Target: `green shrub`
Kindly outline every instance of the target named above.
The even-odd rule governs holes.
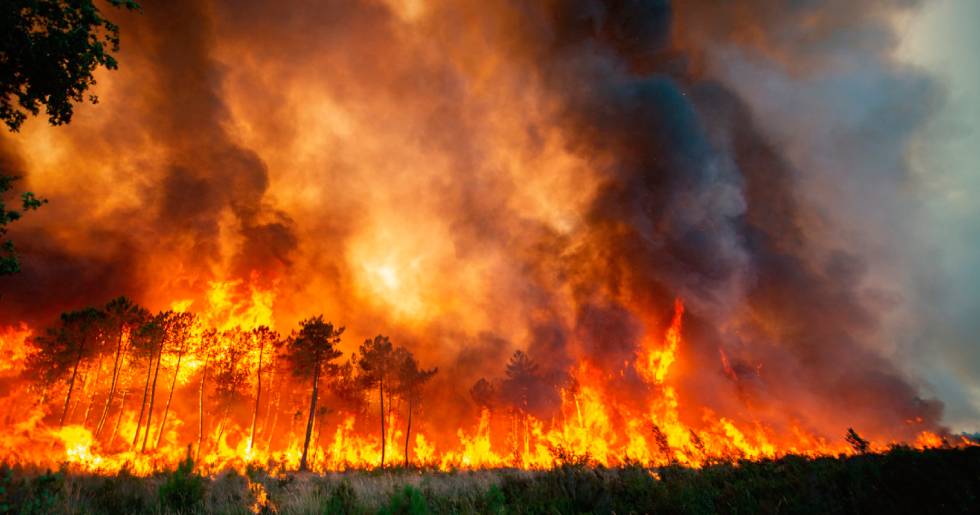
[[[390,498],[388,505],[382,507],[379,511],[379,515],[425,515],[430,513],[426,500],[421,491],[409,485],[405,485],[401,490],[395,492]]]
[[[506,499],[500,488],[496,485],[492,485],[485,494],[483,500],[483,506],[480,507],[482,513],[503,515],[507,513],[506,504]]]
[[[344,515],[354,513],[358,511],[357,500],[357,495],[349,481],[343,480],[333,489],[328,498],[324,511],[325,515]]]
[[[176,470],[167,474],[165,480],[159,487],[158,494],[160,505],[166,510],[181,513],[188,513],[200,510],[203,506],[205,487],[205,480],[194,471],[194,465],[189,448],[187,456],[178,466]]]
[[[120,513],[145,513],[149,508],[152,490],[148,492],[146,479],[134,476],[124,469],[115,476],[102,478],[89,496],[92,509],[97,513],[113,514]]]
[[[45,515],[56,512],[55,507],[63,502],[64,496],[65,471],[52,472],[47,469],[44,473],[18,481],[11,480],[8,484],[11,490],[11,502],[7,503],[7,513],[18,513],[24,515]]]

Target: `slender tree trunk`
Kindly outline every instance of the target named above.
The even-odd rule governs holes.
[[[260,351],[258,363],[257,378],[257,385],[256,396],[252,418],[250,434],[246,453],[250,456],[254,443],[256,428],[262,390],[262,362],[264,347],[264,340],[260,345]]]
[[[119,372],[123,337],[123,333],[121,330],[117,342],[117,348],[115,353],[113,369],[109,391],[100,417],[96,427],[95,437],[98,438],[101,433],[109,414],[110,408],[116,389]]]
[[[160,428],[158,432],[155,448],[159,448],[164,430],[173,396],[174,391],[180,368],[182,357],[185,351],[186,345],[186,339],[179,349],[178,359],[175,366],[174,375],[170,389],[164,412],[161,419]]]
[[[308,465],[307,460],[308,452],[314,420],[314,418],[317,402],[319,377],[320,371],[320,364],[316,363],[313,376],[313,383],[310,407],[309,415],[305,435],[303,452],[301,457],[300,470],[304,471],[308,470]]]
[[[83,422],[83,426],[87,425],[88,420],[95,403],[95,397],[97,393],[101,376],[103,357],[100,352],[99,360],[98,358],[95,377],[92,386],[89,402],[85,411]]]
[[[206,355],[203,367],[199,390],[199,431],[197,451],[194,461],[198,461],[203,443],[204,433],[204,410],[205,388],[205,383],[210,355]]]
[[[407,425],[405,443],[405,452],[404,454],[405,458],[404,465],[406,469],[409,465],[409,440],[411,431],[411,427],[413,407],[413,400],[410,396],[408,403],[408,410]]]
[[[119,402],[119,415],[116,419],[116,423],[112,426],[112,434],[109,438],[109,445],[111,448],[112,443],[116,441],[116,437],[119,433],[119,427],[122,423],[122,418],[126,413],[126,399],[129,395],[129,388],[123,390],[123,395]]]
[[[320,444],[325,416],[316,416],[316,428],[315,437],[313,440],[313,448],[314,448],[312,456],[311,461],[315,461],[318,456],[320,448]]]
[[[83,368],[79,372],[76,382],[75,391],[70,406],[66,422],[70,421],[76,418],[76,413],[81,403],[84,402],[79,398],[83,396],[89,375]]]
[[[277,377],[276,373],[275,360],[272,365],[273,366],[269,380],[269,386],[272,390],[274,392],[272,396],[268,396],[265,405],[265,413],[262,419],[262,428],[260,432],[262,435],[267,436],[269,432],[270,419],[278,392],[276,381]]]
[[[157,354],[157,360],[150,391],[150,396],[147,414],[146,428],[141,448],[141,452],[145,452],[150,432],[152,426],[151,422],[155,399],[155,395],[160,366],[162,359],[163,342],[161,341],[158,353]]]
[[[379,379],[379,399],[380,407],[381,429],[381,463],[380,465],[383,470],[385,461],[386,440],[385,421],[384,398],[383,380]]]
[[[146,403],[149,391],[150,378],[153,369],[154,359],[153,353],[151,352],[148,364],[147,372],[145,380],[143,396],[140,407],[140,411],[135,432],[133,437],[132,448],[135,448],[138,442],[143,416],[145,412]]]
[[[284,387],[280,381],[279,387],[276,391],[276,395],[273,404],[270,408],[272,419],[272,423],[268,426],[267,435],[267,447],[271,448],[278,424],[281,408],[281,400],[282,394],[281,389]]]
[[[227,420],[229,416],[231,407],[229,406],[222,410],[222,414],[219,422],[218,429],[215,435],[215,442],[220,444],[223,434],[227,426]]]
[[[64,405],[64,409],[59,422],[59,427],[63,427],[68,413],[71,397],[73,392],[78,370],[82,357],[83,352],[80,350],[76,359],[69,382],[69,386]]]
[[[118,417],[114,426],[113,431],[109,440],[109,445],[112,445],[118,433],[118,430],[125,412],[124,410],[125,406],[125,402],[128,396],[129,390],[124,388],[121,399]]]

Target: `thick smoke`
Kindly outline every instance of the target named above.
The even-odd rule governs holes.
[[[258,281],[277,290],[276,319],[284,331],[313,311],[348,325],[352,342],[383,331],[441,368],[433,389],[446,419],[474,415],[467,389],[480,377],[499,378],[513,349],[525,349],[553,381],[538,389],[539,404],[555,404],[569,367],[584,360],[611,374],[610,387],[642,401],[647,392],[629,363],[645,338],[662,336],[677,297],[687,305],[680,369],[684,416],[696,421],[705,407],[739,420],[750,411],[782,431],[794,425],[835,437],[843,424],[901,438],[940,425],[941,403],[921,397],[919,386],[889,359],[884,306],[900,295],[878,287],[891,271],[876,268],[891,241],[862,248],[860,238],[891,221],[908,137],[928,114],[936,95],[926,79],[893,67],[888,52],[895,42],[887,17],[911,2],[814,3],[617,1],[526,2],[218,1],[147,2],[143,15],[123,17],[123,70],[100,81],[102,105],[82,109],[70,128],[53,129],[34,124],[16,139],[34,189],[52,199],[50,205],[12,232],[24,251],[25,274],[4,281],[2,322],[38,321],[66,308],[126,293],[158,309],[176,298],[201,297],[211,279]],[[866,202],[831,188],[838,179],[880,192]],[[826,138],[840,125],[848,130],[846,144]],[[30,161],[50,141],[59,154]],[[889,131],[867,125],[884,119]],[[887,100],[867,98],[887,90]]]

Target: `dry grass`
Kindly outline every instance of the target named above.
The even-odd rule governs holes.
[[[549,471],[494,470],[449,472],[407,470],[357,471],[324,474],[271,472],[265,469],[251,469],[246,476],[230,471],[207,477],[174,471],[143,478],[127,475],[103,476],[65,471],[51,472],[14,466],[0,466],[0,514],[202,513],[225,514],[270,513],[284,514],[377,513],[579,513],[856,512],[924,512],[971,513],[980,502],[980,447],[918,451],[899,447],[887,453],[835,458],[787,457],[776,461],[720,463],[698,470],[675,466],[652,470],[639,467],[607,468],[568,464]],[[173,493],[192,493],[185,504],[175,503]]]

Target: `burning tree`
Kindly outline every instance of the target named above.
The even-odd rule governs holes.
[[[480,378],[471,388],[469,392],[472,399],[481,409],[492,411],[496,404],[497,393],[495,388],[492,383],[484,378]]]
[[[59,421],[59,426],[63,426],[67,418],[80,367],[82,363],[98,354],[102,330],[101,324],[105,317],[104,313],[94,308],[88,308],[77,311],[63,313],[60,318],[60,325],[47,331],[45,335],[34,340],[35,350],[28,359],[28,369],[47,387],[67,377],[68,386],[61,415]]]
[[[357,360],[356,353],[338,367],[330,383],[331,402],[336,410],[355,416],[365,413],[367,404],[366,393],[362,379],[358,374],[358,370],[355,364]]]
[[[218,343],[218,335],[216,329],[210,328],[203,332],[197,342],[196,355],[203,360],[201,368],[198,397],[198,443],[195,458],[196,461],[199,457],[204,437],[205,423],[204,413],[205,409],[205,390],[209,369],[212,364]]]
[[[422,388],[435,374],[438,369],[434,368],[426,370],[419,369],[418,364],[414,357],[406,351],[405,357],[401,360],[398,376],[399,395],[407,401],[407,425],[406,429],[404,458],[405,468],[409,463],[409,445],[413,412],[422,399]]]
[[[846,441],[856,453],[863,454],[867,453],[870,447],[870,442],[862,437],[852,428],[848,428],[845,438]]]
[[[190,334],[196,318],[192,313],[172,313],[167,320],[167,338],[172,344],[172,351],[177,353],[177,358],[167,400],[165,406],[157,436],[156,445],[158,448],[162,439],[174,392],[179,375],[181,363],[184,355],[188,348],[190,338]]]
[[[215,440],[220,442],[226,426],[227,420],[231,412],[232,408],[248,397],[248,379],[250,372],[247,361],[251,336],[250,332],[235,328],[222,333],[218,341],[219,345],[214,350],[212,370],[215,384],[212,398],[216,406],[216,412],[218,416],[218,425]]]
[[[150,427],[153,399],[155,395],[156,383],[160,363],[159,356],[166,337],[165,318],[167,313],[160,313],[148,319],[138,331],[133,341],[134,354],[140,359],[145,359],[147,363],[147,371],[144,383],[144,390],[133,438],[132,447],[135,448],[138,443],[144,413],[147,412],[147,399],[150,398],[150,408],[147,414],[146,429],[147,434]],[[145,449],[147,438],[145,435],[142,449]],[[151,376],[152,378],[152,392],[151,389]],[[156,364],[156,371],[153,370]]]
[[[252,344],[258,351],[258,358],[256,370],[256,389],[255,400],[251,423],[247,452],[251,453],[254,443],[258,416],[261,403],[262,387],[263,359],[266,347],[272,347],[273,351],[281,345],[280,335],[266,326],[260,326],[251,331],[251,340]]]
[[[530,412],[532,394],[541,386],[542,378],[538,365],[528,357],[525,352],[518,350],[512,356],[506,367],[506,376],[501,385],[501,396],[510,406],[516,417],[517,429],[524,452],[528,452],[528,416]]]
[[[112,374],[108,391],[102,413],[96,427],[95,436],[98,437],[101,433],[107,420],[118,384],[123,358],[124,343],[132,339],[133,334],[146,320],[149,314],[146,310],[125,297],[119,297],[109,302],[105,309],[106,316],[105,323],[105,336],[108,341],[115,340],[115,348]]]
[[[311,380],[311,396],[309,413],[300,465],[301,470],[308,470],[307,456],[317,407],[319,381],[323,373],[333,371],[335,367],[332,362],[342,354],[335,348],[340,342],[345,327],[335,327],[332,323],[324,322],[322,315],[301,321],[301,329],[290,337],[285,346],[285,356],[292,366],[292,371],[295,376]]]
[[[357,364],[361,372],[361,382],[365,389],[378,388],[381,435],[381,467],[384,468],[386,450],[385,403],[385,393],[387,387],[389,394],[389,407],[391,394],[397,390],[393,384],[397,372],[399,368],[397,361],[398,356],[392,344],[387,336],[379,335],[371,339],[365,340],[359,349],[359,356]]]

